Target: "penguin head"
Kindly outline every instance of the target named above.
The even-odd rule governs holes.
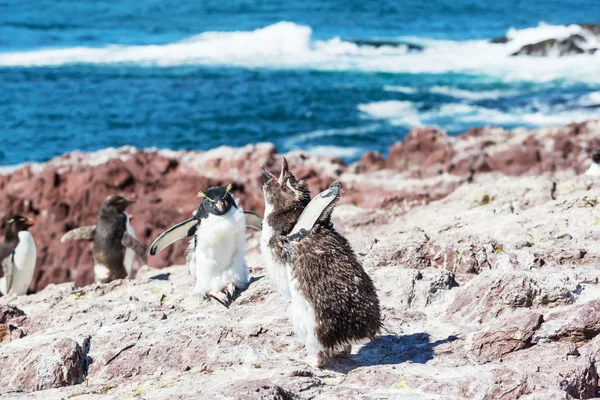
[[[198,197],[203,199],[199,207],[199,211],[204,210],[204,212],[219,216],[223,215],[228,213],[232,207],[237,207],[234,199],[230,192],[234,185],[230,184],[226,187],[212,187],[202,193],[202,191],[198,193]],[[202,211],[199,215],[203,215]]]
[[[310,194],[307,183],[303,180],[298,181],[295,177],[289,170],[288,164],[286,159],[282,156],[282,166],[279,178],[277,178],[263,166],[261,167],[265,182],[263,186],[266,202],[271,205],[276,209],[286,209],[307,206],[310,201]]]
[[[597,149],[593,155],[592,157],[592,161],[597,164],[600,164],[600,149]]]
[[[127,207],[135,202],[135,199],[133,195],[126,198],[119,195],[114,195],[107,198],[104,202],[102,206],[103,210],[112,212],[121,213],[125,211]]]
[[[26,231],[35,224],[35,218],[28,218],[18,215],[11,215],[6,222],[6,231],[5,235],[7,238],[12,237],[16,237],[20,231]]]

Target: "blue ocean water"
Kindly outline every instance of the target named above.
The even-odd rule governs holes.
[[[509,57],[523,44],[578,32],[579,27],[560,24],[600,23],[600,0],[530,1],[500,0],[493,2],[459,0],[405,1],[226,1],[205,0],[197,2],[159,1],[40,0],[31,2],[0,0],[0,159],[0,166],[43,160],[76,149],[88,151],[129,144],[144,148],[209,149],[223,144],[237,146],[260,141],[273,141],[281,152],[298,148],[315,154],[334,155],[351,162],[368,149],[383,151],[417,125],[436,125],[454,134],[475,126],[490,125],[535,127],[600,117],[600,69],[600,54],[553,58]],[[382,47],[358,46],[350,39],[374,39],[402,41],[425,46],[422,52],[411,52],[405,47]],[[507,44],[490,44],[487,39],[507,35],[513,39]]]

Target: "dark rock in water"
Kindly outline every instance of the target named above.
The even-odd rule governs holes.
[[[377,48],[384,47],[399,47],[406,46],[409,51],[424,51],[424,46],[419,45],[412,43],[400,41],[385,40],[371,39],[360,39],[346,38],[342,38],[343,41],[353,43],[359,46],[365,46]]]
[[[600,35],[600,24],[580,24],[581,28],[594,34],[598,36]]]
[[[503,37],[498,37],[491,39],[490,38],[490,43],[501,44],[503,44],[508,42],[511,40],[506,36],[501,36]]]
[[[565,39],[551,38],[535,43],[525,45],[515,52],[510,56],[524,56],[547,57],[556,50],[558,56],[565,56],[577,54],[593,54],[599,49],[595,47],[587,46],[589,34],[595,35],[600,41],[600,24],[579,24],[584,34],[574,34]],[[490,43],[508,43],[511,39],[506,36],[490,39]]]
[[[523,55],[539,57],[548,57],[553,51],[557,51],[559,56],[564,56],[578,54],[592,54],[598,49],[594,48],[590,49],[584,49],[586,40],[583,36],[576,34],[578,35],[572,35],[565,39],[548,39],[537,43],[525,45],[516,52],[511,54],[511,56],[521,56]]]

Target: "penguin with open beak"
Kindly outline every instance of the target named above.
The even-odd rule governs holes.
[[[10,294],[21,295],[26,294],[32,280],[35,268],[37,254],[36,253],[36,246],[32,235],[28,230],[36,221],[32,218],[28,218],[18,215],[12,215],[6,222],[5,238],[0,249],[0,292],[4,295]]]
[[[197,194],[202,200],[191,218],[176,225],[161,234],[150,246],[150,255],[155,255],[169,245],[181,239],[192,238],[186,254],[186,258],[190,273],[196,282],[193,291],[206,298],[214,298],[227,307],[235,293],[236,289],[244,290],[248,285],[248,270],[245,260],[245,230],[246,226],[261,230],[262,217],[256,213],[245,212],[239,204],[230,193],[233,187],[230,183],[227,187],[213,187]]]
[[[128,277],[128,271],[125,265],[126,250],[131,249],[146,265],[147,259],[145,248],[127,231],[128,217],[124,211],[135,202],[135,198],[131,196],[127,198],[116,195],[107,198],[103,203],[100,209],[96,225],[77,228],[66,233],[61,239],[62,243],[74,240],[93,240],[93,246],[92,257],[93,255],[95,281],[101,284]]]

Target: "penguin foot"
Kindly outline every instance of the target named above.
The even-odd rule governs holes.
[[[344,344],[341,349],[337,354],[338,355],[343,357],[347,357],[351,355],[352,349],[352,345],[347,343],[348,344]]]
[[[225,289],[227,294],[230,300],[234,296],[236,291],[236,287],[234,283],[233,282],[229,282]]]
[[[328,356],[322,351],[319,351],[316,358],[314,365],[317,368],[321,368],[326,364]]]
[[[226,293],[220,292],[210,291],[206,293],[206,297],[210,299],[213,299],[217,301],[227,308],[228,308],[229,298]]]

